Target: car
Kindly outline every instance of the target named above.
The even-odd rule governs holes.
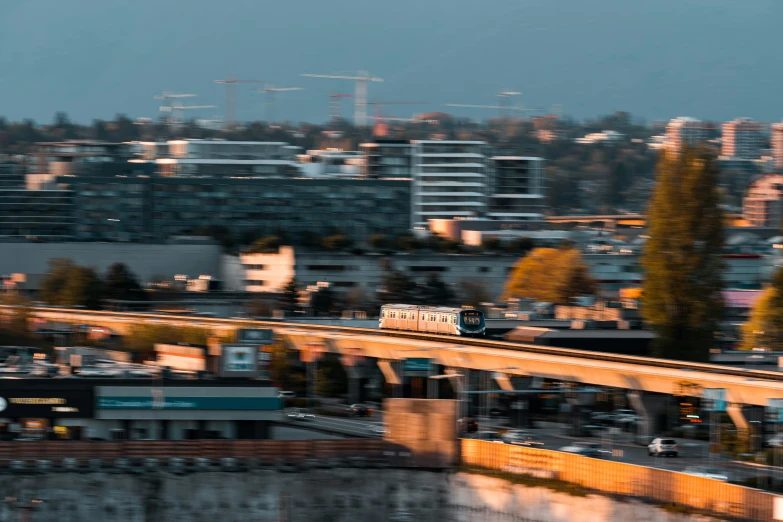
[[[562,447],[558,450],[561,451],[589,457],[598,458],[602,453],[600,444],[588,442],[575,442],[567,446]]]
[[[287,399],[291,399],[296,398],[296,394],[291,391],[287,391],[281,390],[277,393],[278,398]]]
[[[702,467],[687,467],[683,472],[690,475],[726,482],[730,482],[730,476],[728,473],[718,470],[714,468]]]
[[[470,417],[463,417],[458,420],[458,423],[460,432],[473,433],[478,432],[478,424],[474,418]]]
[[[531,434],[526,430],[514,429],[511,430],[507,431],[501,435],[503,441],[508,444],[513,444],[521,440]]]
[[[506,434],[500,438],[507,444],[530,447],[537,447],[542,448],[545,444],[541,439],[535,435],[528,433],[518,432],[510,436]]]
[[[303,421],[310,420],[314,419],[314,414],[309,410],[305,408],[293,408],[287,411],[287,417],[291,420]]]
[[[493,431],[479,431],[474,434],[471,438],[490,442],[500,443],[504,443],[504,442],[500,435]]]
[[[366,416],[370,416],[371,412],[370,408],[362,404],[353,404],[349,406],[349,411],[355,416],[363,417]]]
[[[768,447],[778,448],[783,447],[783,434],[777,434],[769,438],[766,443]]]
[[[379,436],[383,436],[388,432],[382,424],[376,424],[378,425],[373,425],[368,427],[368,431],[375,435]]]
[[[648,456],[667,456],[678,457],[678,447],[677,443],[674,439],[666,438],[655,438],[648,446]]]

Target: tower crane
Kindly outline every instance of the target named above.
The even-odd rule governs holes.
[[[275,120],[275,115],[276,97],[277,93],[282,92],[299,91],[304,89],[300,87],[276,87],[272,85],[266,85],[262,88],[254,88],[253,90],[260,92],[266,96],[266,112],[265,116],[268,123],[273,123]]]
[[[354,98],[355,102],[354,125],[362,127],[366,125],[367,115],[366,108],[367,102],[368,82],[381,82],[385,81],[381,78],[371,76],[367,71],[358,71],[356,75],[336,75],[314,74],[302,74],[299,76],[307,77],[333,79],[342,79],[355,81],[355,93]]]
[[[227,129],[233,128],[236,122],[236,83],[263,83],[263,80],[249,80],[237,79],[233,76],[230,75],[223,79],[214,80],[215,83],[224,84],[226,88],[226,119],[225,124]]]
[[[412,119],[396,118],[388,117],[383,114],[383,106],[388,105],[424,105],[429,103],[427,102],[403,101],[375,101],[367,104],[373,107],[373,115],[369,118],[375,121],[373,132],[374,136],[386,136],[388,132],[388,127],[385,122],[388,121],[412,121]]]
[[[163,100],[165,104],[159,107],[160,112],[168,113],[167,121],[169,125],[175,125],[179,123],[178,112],[181,116],[181,111],[193,109],[215,108],[211,105],[191,106],[182,105],[174,101],[184,98],[188,98],[198,96],[195,94],[173,93],[165,91],[162,94],[154,96],[154,99]]]
[[[342,93],[331,93],[328,95],[329,99],[329,122],[333,123],[338,120],[341,116],[341,98],[349,98],[354,96],[352,94]]]

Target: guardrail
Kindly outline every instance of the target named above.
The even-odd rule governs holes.
[[[464,464],[511,473],[561,480],[603,493],[647,499],[664,504],[675,504],[720,515],[750,520],[773,520],[773,506],[776,495],[762,491],[687,474],[604,460],[556,451],[523,447],[477,440],[462,439],[462,463]]]
[[[359,456],[389,460],[397,455],[396,447],[390,443],[375,439],[354,439],[350,440],[309,440],[299,441],[277,440],[195,440],[173,441],[16,441],[0,442],[0,468],[4,461],[45,459],[50,460],[60,460],[66,458],[85,460],[93,458],[107,459],[120,458],[150,458],[189,457],[255,459],[273,462],[279,460],[298,462],[305,459],[342,458]]]
[[[145,313],[132,313],[44,307],[36,307],[31,309],[33,315],[66,321],[78,322],[80,316],[135,319],[139,321],[166,322],[198,323],[227,328],[259,327],[276,328],[289,328],[299,330],[326,331],[332,333],[341,333],[396,337],[437,342],[458,341],[460,345],[484,348],[496,348],[590,360],[629,364],[661,368],[671,368],[681,370],[690,370],[707,373],[737,376],[777,382],[783,382],[783,373],[772,371],[751,369],[729,368],[720,365],[605,353],[501,341],[473,339],[458,337],[363,328],[299,323],[271,320],[230,319]],[[7,315],[15,307],[8,305],[0,305],[0,316]]]

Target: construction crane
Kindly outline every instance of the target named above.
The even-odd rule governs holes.
[[[162,94],[154,96],[154,99],[163,100],[165,104],[159,107],[160,112],[167,113],[169,114],[166,118],[168,124],[172,126],[178,124],[181,120],[178,116],[185,110],[196,109],[215,108],[211,105],[193,106],[186,106],[175,103],[175,101],[184,98],[188,98],[197,96],[196,94],[174,93],[164,91]]]
[[[236,122],[236,83],[263,83],[263,80],[241,80],[229,75],[224,79],[214,80],[215,83],[224,84],[226,88],[226,119],[225,124],[227,129],[233,128]]]
[[[430,103],[428,102],[400,101],[376,101],[366,104],[373,107],[373,115],[368,117],[376,122],[373,126],[373,135],[377,137],[388,136],[388,127],[386,124],[387,121],[411,121],[413,119],[388,117],[383,114],[383,106],[388,105],[422,105]]]
[[[254,88],[253,90],[260,92],[266,96],[266,112],[265,116],[268,123],[273,123],[275,120],[275,115],[276,97],[277,93],[282,92],[299,91],[304,89],[300,87],[275,87],[272,85],[266,85],[262,88]]]
[[[511,96],[517,96],[523,94],[520,92],[502,89],[497,93],[498,102],[498,106],[500,106],[499,113],[499,118],[508,118],[508,108]]]
[[[521,106],[492,105],[464,104],[444,104],[444,106],[451,107],[471,108],[490,109],[497,109],[500,111],[505,111],[508,113],[537,112],[546,111],[542,108],[525,108]]]
[[[333,79],[342,79],[355,81],[355,92],[354,99],[355,103],[354,124],[361,127],[366,126],[367,114],[366,110],[368,87],[368,82],[383,82],[383,78],[374,77],[365,71],[358,71],[356,76],[344,75],[305,74],[299,76],[307,77]]]
[[[340,93],[331,93],[328,95],[329,99],[329,122],[333,123],[341,118],[341,98],[349,98],[354,96],[352,94]]]

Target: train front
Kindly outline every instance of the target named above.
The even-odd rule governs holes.
[[[459,335],[471,337],[483,337],[485,334],[485,322],[483,312],[479,310],[470,309],[466,310],[462,310],[460,313]]]

